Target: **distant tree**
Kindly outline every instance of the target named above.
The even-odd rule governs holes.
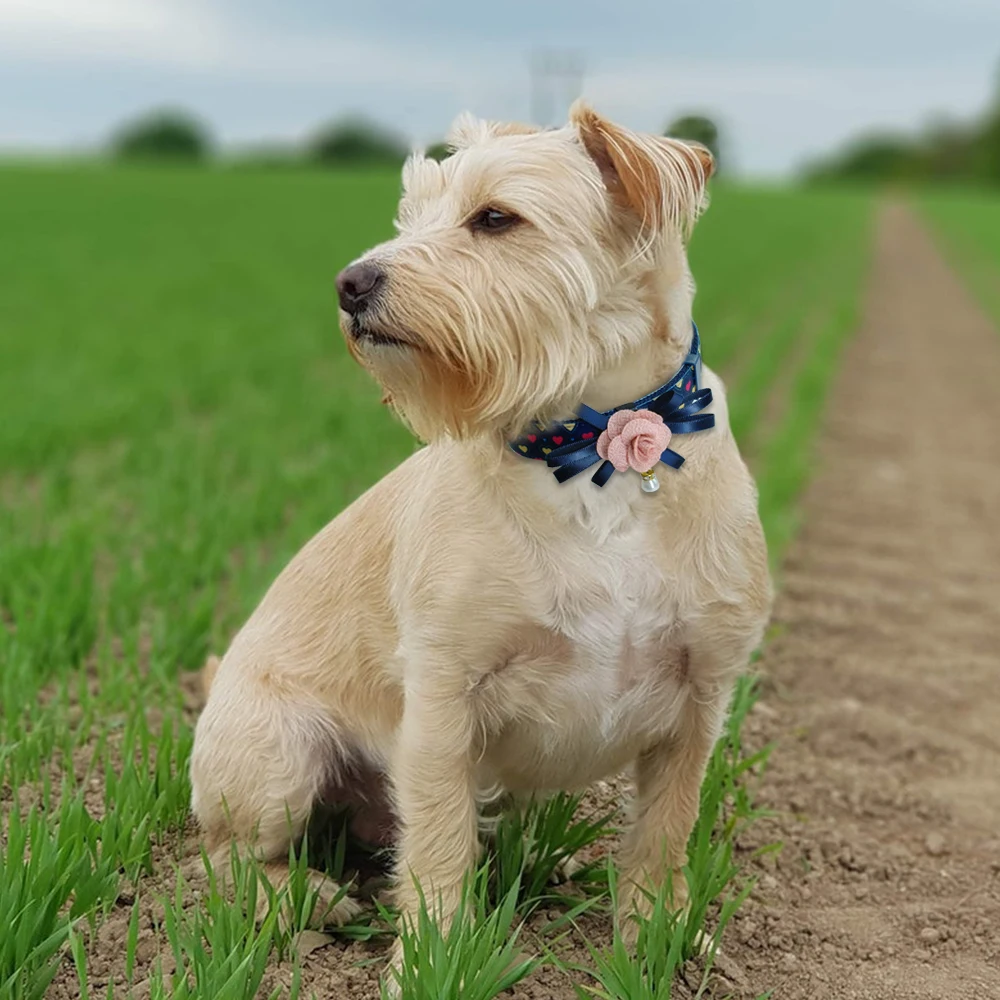
[[[911,176],[921,176],[931,180],[955,180],[968,177],[975,171],[976,149],[981,139],[976,129],[964,123],[943,118],[933,122],[928,126],[913,152],[914,160]]]
[[[122,159],[145,160],[203,161],[211,154],[212,143],[207,128],[196,118],[182,111],[164,109],[151,112],[123,126],[114,136],[111,144],[114,155]]]
[[[440,161],[452,155],[452,150],[445,142],[439,142],[429,145],[425,150],[425,155],[430,158]]]
[[[962,122],[946,119],[934,121],[918,135],[873,134],[857,139],[843,151],[813,165],[806,170],[807,178],[822,180],[845,179],[867,183],[886,182],[984,182],[1000,185],[1000,76],[992,104],[978,121]]]
[[[865,182],[914,180],[926,173],[924,151],[912,140],[906,137],[886,134],[872,134],[853,141],[844,152],[812,166],[806,173],[810,178],[816,180],[842,179]]]
[[[720,142],[718,126],[709,118],[702,115],[688,115],[678,118],[668,125],[664,134],[670,137],[699,142],[710,150],[716,162],[716,171],[718,171],[720,160]]]
[[[309,153],[313,159],[323,164],[353,166],[400,165],[407,155],[407,144],[395,134],[372,122],[359,118],[352,118],[333,123],[320,129],[309,144]]]
[[[992,104],[984,118],[974,153],[974,173],[977,178],[1000,185],[1000,71],[998,71],[996,89]]]
[[[975,156],[975,173],[978,178],[1000,186],[1000,101],[998,106],[987,118],[980,136]]]

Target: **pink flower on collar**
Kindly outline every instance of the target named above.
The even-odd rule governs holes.
[[[665,424],[661,416],[649,410],[637,410],[621,409],[610,416],[606,430],[601,433],[597,443],[598,456],[606,460],[610,460],[617,471],[623,472],[630,468],[640,472],[646,472],[654,468],[664,450],[668,447],[671,437],[671,431]]]

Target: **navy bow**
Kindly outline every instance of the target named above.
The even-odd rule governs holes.
[[[525,457],[545,460],[558,482],[563,483],[601,461],[597,448],[597,438],[607,427],[610,417],[621,409],[649,410],[661,416],[673,434],[684,434],[709,429],[715,425],[715,415],[700,412],[712,402],[712,389],[698,387],[701,380],[701,362],[700,339],[697,327],[693,324],[692,346],[680,368],[664,385],[636,401],[602,412],[585,405],[579,407],[577,420],[561,422],[541,434],[528,434],[511,443],[511,449]],[[604,460],[591,479],[597,486],[604,486],[615,470],[612,462]],[[684,462],[684,457],[667,447],[660,456],[659,461],[677,470]],[[568,443],[562,444],[567,437],[574,438]]]
[[[677,434],[690,433],[711,428],[715,423],[715,415],[699,412],[712,402],[712,390],[707,388],[685,393],[674,388],[668,390],[661,396],[641,406],[637,404],[617,409],[647,409],[660,415],[671,432]],[[586,470],[600,460],[595,439],[575,443],[553,450],[546,458],[547,466],[555,468],[554,477],[561,483]],[[596,411],[584,404],[577,410],[581,419],[603,431],[615,410],[604,413]],[[596,485],[603,486],[615,470],[611,462],[605,459],[591,479]],[[675,469],[679,469],[686,459],[671,448],[666,448],[658,460]]]

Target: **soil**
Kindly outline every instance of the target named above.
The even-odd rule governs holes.
[[[802,529],[786,560],[775,618],[779,631],[763,658],[766,694],[752,717],[753,739],[777,741],[758,801],[775,812],[741,840],[741,854],[780,840],[783,850],[752,863],[762,878],[727,933],[721,967],[737,996],[754,996],[773,988],[775,1000],[941,1000],[958,997],[1000,999],[1000,436],[1000,338],[944,262],[922,225],[901,205],[888,205],[879,216],[870,289],[862,328],[848,349],[830,402],[818,474],[803,502]]]
[[[776,744],[756,798],[772,815],[753,825],[737,844],[738,861],[758,876],[757,887],[727,930],[708,996],[754,998],[772,989],[775,1000],[1000,1000],[1000,339],[907,208],[890,204],[879,214],[873,268],[864,319],[832,391],[817,475],[802,503],[802,529],[783,566],[775,633],[761,662],[765,695],[746,723],[748,749]],[[305,957],[301,995],[327,1000],[376,1000],[385,944],[332,942]],[[91,993],[101,995],[109,978],[123,986],[123,948],[132,900],[124,900],[99,930],[91,952]],[[135,997],[148,992],[148,973],[158,957],[170,966],[158,939],[155,894],[173,889],[172,865],[165,855],[143,897]],[[546,967],[507,994],[515,1000],[575,1000],[577,993],[567,973]],[[48,994],[55,999],[79,996],[75,974],[67,961]],[[607,943],[608,918],[584,914],[579,926],[595,945]],[[565,961],[586,963],[586,951],[576,936],[555,946]],[[622,780],[595,787],[591,800],[599,808],[621,796]],[[287,962],[268,971],[263,995],[292,978]],[[697,991],[698,969],[690,982],[678,980],[673,996],[687,1000]],[[192,713],[201,695],[193,682],[185,697]],[[196,851],[195,831],[189,830],[181,854]],[[757,853],[777,841],[781,851]],[[524,950],[534,950],[529,927]],[[537,916],[535,926],[559,914]]]

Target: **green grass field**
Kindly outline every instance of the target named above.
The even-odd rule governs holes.
[[[923,198],[922,204],[924,213],[932,224],[950,261],[968,283],[970,288],[996,323],[1000,323],[1000,199],[980,192],[946,192]]]
[[[0,178],[0,561],[0,998],[41,998],[51,980],[75,983],[81,995],[126,996],[135,983],[150,997],[243,997],[264,990],[306,995],[288,928],[271,919],[256,929],[239,904],[217,890],[191,896],[174,865],[197,849],[187,810],[192,714],[181,678],[222,649],[282,565],[319,527],[417,446],[380,405],[378,390],[349,358],[337,331],[333,277],[357,252],[389,235],[398,185],[395,176],[138,170],[7,168]],[[760,480],[762,514],[775,555],[794,531],[796,498],[810,467],[812,441],[839,348],[855,322],[868,252],[869,204],[861,196],[721,187],[694,240],[690,257],[700,288],[696,308],[707,363],[726,376],[734,427]],[[737,713],[713,763],[692,848],[693,911],[679,928],[662,913],[643,930],[656,962],[598,947],[574,980],[606,997],[662,997],[677,965],[694,953],[702,923],[713,934],[742,890],[728,854],[734,828],[754,814],[744,777],[760,760],[743,758]],[[544,891],[544,865],[557,863],[568,826],[558,810],[529,820],[546,849],[527,862],[500,848],[499,866],[508,902],[489,919],[474,918],[483,898],[471,889],[467,921],[447,940],[408,940],[407,948],[439,948],[452,964],[480,971],[485,999],[507,979],[512,935]],[[127,929],[114,967],[93,963],[104,925],[114,919]],[[148,902],[154,909],[153,950],[170,961],[139,955],[140,910]],[[459,996],[426,972],[405,986],[409,997]],[[603,907],[615,878],[605,868],[580,906]],[[236,880],[243,896],[259,891],[252,870]],[[740,688],[740,713],[753,699],[749,683]],[[572,918],[549,930],[575,933]]]

